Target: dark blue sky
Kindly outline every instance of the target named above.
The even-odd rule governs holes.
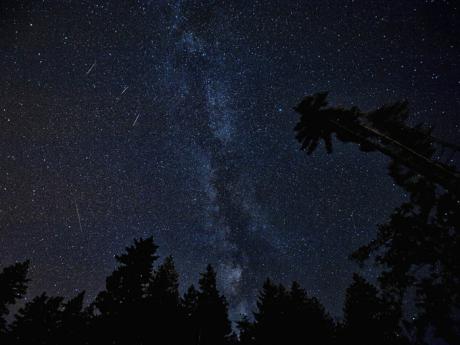
[[[196,279],[207,263],[216,265],[222,290],[231,301],[233,315],[249,310],[264,279],[268,276],[279,282],[299,281],[310,293],[318,297],[334,315],[340,315],[344,291],[357,267],[346,258],[353,250],[373,238],[376,228],[405,197],[386,175],[386,158],[377,153],[364,154],[354,146],[337,144],[331,156],[319,149],[311,158],[299,150],[292,130],[298,118],[291,109],[307,94],[330,89],[332,104],[356,105],[366,110],[404,98],[410,102],[414,122],[423,121],[435,125],[435,134],[451,141],[457,141],[459,130],[460,74],[459,10],[454,1],[179,1],[2,1],[0,5],[0,188],[0,262],[4,264],[31,258],[31,295],[43,291],[70,296],[84,288],[92,298],[103,286],[105,277],[114,268],[114,256],[136,237],[153,235],[163,255],[173,254],[185,288]],[[378,274],[371,268],[364,273],[371,278]]]

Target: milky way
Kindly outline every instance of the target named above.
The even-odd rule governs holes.
[[[330,89],[333,104],[357,105],[366,110],[401,98],[410,101],[414,120],[435,124],[435,133],[456,142],[460,123],[457,113],[460,97],[458,8],[449,1],[185,1],[33,1],[27,2],[1,1],[0,112],[1,119],[0,176],[0,263],[6,264],[19,260],[32,260],[30,295],[43,291],[70,296],[84,288],[91,299],[103,286],[105,277],[115,267],[114,257],[135,238],[153,235],[163,257],[172,253],[181,276],[182,289],[196,281],[208,262],[218,269],[220,287],[230,300],[233,318],[252,309],[256,293],[268,275],[278,282],[299,281],[309,293],[319,298],[333,315],[340,316],[343,293],[354,271],[360,269],[347,259],[351,252],[374,237],[375,229],[406,196],[385,176],[387,160],[378,153],[364,154],[354,146],[337,144],[331,156],[320,150],[311,157],[299,151],[293,131],[298,116],[291,110],[304,95]],[[377,273],[371,266],[363,273],[372,280]]]

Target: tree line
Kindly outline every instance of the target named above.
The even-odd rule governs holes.
[[[259,294],[256,311],[250,316],[245,316],[233,327],[229,319],[227,299],[218,290],[215,271],[210,264],[201,275],[197,287],[191,285],[182,296],[179,291],[179,277],[172,257],[167,257],[158,265],[157,247],[152,237],[138,239],[120,255],[116,256],[117,268],[107,277],[105,287],[89,305],[85,305],[83,292],[69,299],[42,294],[24,303],[9,323],[6,318],[11,307],[26,294],[28,282],[27,273],[29,262],[24,262],[5,267],[0,274],[0,344],[22,345],[29,344],[124,344],[194,344],[198,345],[303,344],[313,343],[328,344],[407,344],[399,324],[399,314],[387,304],[376,288],[356,273],[346,293],[343,321],[337,322],[331,317],[317,298],[308,295],[298,283],[294,282],[288,287],[266,280]]]

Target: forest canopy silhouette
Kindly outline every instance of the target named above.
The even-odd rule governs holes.
[[[156,344],[185,344],[208,345],[233,344],[251,345],[274,344],[425,344],[436,338],[450,344],[460,344],[460,289],[459,232],[460,206],[459,194],[460,178],[454,166],[443,160],[439,150],[457,152],[459,148],[434,137],[427,126],[409,126],[407,103],[399,102],[364,114],[357,108],[348,109],[327,107],[327,92],[306,97],[295,109],[302,117],[294,130],[302,148],[310,155],[323,140],[327,151],[332,153],[334,136],[341,142],[357,144],[363,152],[379,151],[390,158],[388,175],[411,196],[409,200],[393,211],[389,220],[379,226],[376,239],[349,255],[360,264],[370,261],[379,266],[381,271],[377,284],[373,285],[358,273],[353,275],[351,284],[346,291],[342,320],[334,320],[316,297],[308,294],[296,281],[287,287],[267,279],[261,289],[252,315],[245,315],[232,326],[227,299],[218,289],[215,269],[209,265],[200,276],[196,286],[192,285],[181,295],[179,288],[179,279],[172,256],[161,259],[157,254],[158,247],[152,237],[137,239],[115,258],[117,267],[106,279],[105,289],[92,301],[85,301],[84,292],[69,299],[44,293],[26,301],[29,261],[4,267],[0,274],[0,344],[121,344],[125,345]],[[21,305],[14,316],[9,315],[16,305]]]

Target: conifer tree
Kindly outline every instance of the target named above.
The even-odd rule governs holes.
[[[58,334],[60,344],[78,345],[87,343],[90,339],[88,337],[90,319],[90,315],[88,311],[84,309],[84,300],[85,292],[81,292],[81,293],[64,303],[63,302],[59,329]]]
[[[400,325],[400,313],[399,308],[395,307],[392,302],[384,299],[379,293],[376,287],[369,283],[363,278],[357,274],[354,274],[352,283],[346,292],[346,296],[344,308],[343,339],[346,343],[352,343],[357,345],[376,344],[406,344],[406,340],[402,335],[402,331]]]
[[[460,262],[457,258],[460,251],[460,173],[448,161],[444,163],[439,159],[446,151],[452,154],[460,152],[460,147],[432,136],[430,126],[409,126],[408,121],[409,114],[406,102],[400,102],[366,113],[361,112],[358,108],[347,109],[327,107],[327,93],[320,93],[306,98],[294,109],[302,115],[295,129],[302,148],[312,154],[321,140],[325,140],[327,152],[332,152],[332,137],[334,133],[339,141],[356,143],[365,152],[377,150],[391,158],[389,166],[389,174],[399,186],[409,193],[410,199],[394,211],[389,221],[379,226],[376,239],[354,252],[351,257],[361,263],[370,258],[384,268],[379,279],[379,285],[393,305],[400,305],[415,294],[416,316],[415,322],[410,321],[419,342],[424,342],[428,331],[450,343],[460,343],[460,324],[459,320],[460,300]]]
[[[173,258],[171,256],[167,256],[162,265],[159,266],[155,273],[153,277],[150,285],[148,291],[150,298],[154,299],[156,304],[158,305],[162,304],[166,306],[172,306],[176,307],[179,303],[179,284],[178,280],[179,278],[175,267]]]
[[[126,253],[115,257],[119,265],[117,269],[106,279],[106,290],[99,294],[96,301],[96,305],[102,314],[106,312],[116,312],[117,308],[131,303],[135,303],[142,300],[145,296],[152,274],[154,261],[158,258],[155,254],[158,247],[153,242],[153,237],[145,239],[135,240],[133,245],[126,248]]]
[[[328,314],[322,304],[314,297],[309,297],[297,282],[293,282],[289,293],[288,308],[286,312],[287,316],[287,337],[290,343],[306,343],[314,339],[323,344],[332,344],[334,337],[334,323],[332,319]]]
[[[283,286],[274,284],[267,278],[259,295],[257,303],[257,310],[254,314],[255,323],[254,328],[254,332],[255,344],[263,344],[272,342],[275,344],[282,343],[285,339],[286,334],[284,334],[286,309],[288,299],[288,295],[286,290]]]
[[[198,302],[198,292],[194,286],[195,285],[191,285],[186,292],[181,300],[181,305],[183,320],[184,333],[184,337],[185,343],[198,344],[199,325],[198,320],[197,314]]]
[[[62,318],[62,307],[63,297],[49,297],[44,293],[38,296],[26,303],[24,307],[19,310],[11,326],[11,335],[10,339],[13,345],[27,345],[31,344],[42,345],[55,345],[59,344],[58,330],[60,326]]]
[[[306,344],[313,341],[323,344],[332,344],[334,337],[334,324],[331,317],[327,314],[324,308],[318,300],[307,296],[306,292],[302,289],[298,283],[294,282],[290,290],[281,285],[275,285],[268,279],[264,284],[257,303],[257,310],[254,314],[254,322],[251,324],[247,319],[239,324],[244,341],[250,344],[262,345],[263,344]]]
[[[149,337],[148,333],[152,330],[148,319],[149,313],[147,300],[149,285],[152,279],[154,261],[158,258],[156,252],[158,247],[153,243],[153,237],[135,240],[133,245],[126,248],[126,253],[115,257],[119,265],[116,269],[106,280],[106,289],[97,296],[94,305],[98,312],[98,324],[96,328],[99,332],[98,342],[113,344],[142,344]]]
[[[3,317],[8,314],[8,307],[12,305],[26,293],[28,280],[26,276],[30,262],[26,261],[22,263],[17,263],[13,265],[5,267],[0,274],[0,332],[5,325]]]
[[[183,326],[183,321],[181,313],[180,306],[178,275],[175,268],[173,258],[169,255],[154,273],[152,280],[149,286],[147,298],[148,312],[150,316],[149,321],[153,330],[152,337],[155,342],[161,344],[165,344],[179,343],[183,336],[182,332],[176,332]]]
[[[30,262],[26,261],[21,263],[17,263],[13,265],[5,267],[0,274],[0,343],[6,332],[6,322],[5,318],[9,313],[9,307],[25,295],[27,288],[27,274]]]
[[[199,282],[199,290],[197,298],[197,306],[195,314],[198,329],[197,340],[197,344],[202,345],[216,345],[227,344],[231,336],[232,331],[230,322],[228,316],[228,304],[225,297],[218,292],[216,280],[216,274],[212,266],[208,264],[206,272],[202,273]]]

